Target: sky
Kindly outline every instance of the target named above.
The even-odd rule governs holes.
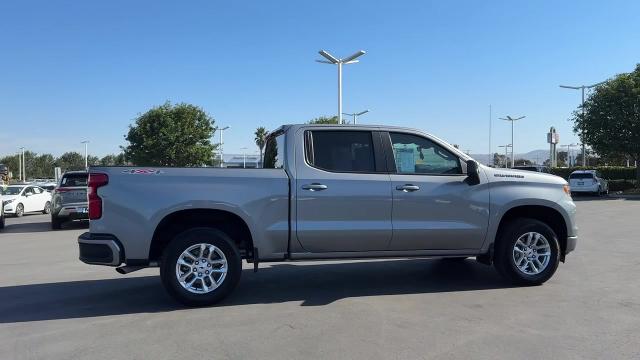
[[[129,126],[139,114],[166,101],[192,103],[205,109],[219,126],[231,126],[224,134],[225,153],[254,152],[253,131],[260,125],[272,130],[284,123],[302,123],[321,115],[337,114],[337,68],[315,62],[322,48],[341,58],[361,49],[367,52],[358,64],[345,66],[343,77],[344,112],[371,111],[359,119],[359,123],[406,126],[421,129],[474,153],[489,153],[489,104],[493,111],[491,152],[501,151],[497,145],[511,143],[511,125],[497,117],[527,116],[515,124],[515,153],[548,148],[545,135],[551,125],[557,128],[562,144],[579,142],[568,119],[580,102],[580,92],[558,88],[559,84],[576,85],[596,83],[633,68],[640,60],[640,2],[636,1],[298,1],[120,1],[4,1],[0,3],[0,156],[14,154],[21,146],[39,153],[84,152],[83,140],[90,140],[89,153],[98,156],[118,152]]]

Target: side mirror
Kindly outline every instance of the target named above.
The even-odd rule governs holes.
[[[470,185],[476,185],[480,183],[480,177],[478,163],[474,160],[467,160],[466,164],[467,166],[467,172],[468,178],[467,176],[466,182]]]

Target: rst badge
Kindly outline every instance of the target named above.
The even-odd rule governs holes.
[[[162,174],[163,172],[162,170],[154,169],[126,169],[121,172],[124,174],[147,175],[153,175]]]

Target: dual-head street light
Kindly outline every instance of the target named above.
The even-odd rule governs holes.
[[[353,124],[357,124],[357,117],[367,113],[370,111],[368,110],[364,110],[364,111],[357,113],[342,113],[343,115],[352,116],[353,122]]]
[[[343,59],[339,59],[324,50],[320,50],[319,54],[327,60],[316,60],[317,62],[334,65],[338,65],[338,123],[343,125],[342,114],[342,66],[344,64],[351,64],[359,62],[357,58],[365,54],[365,51],[361,50]]]
[[[584,105],[585,97],[585,89],[589,89],[605,83],[607,81],[603,81],[592,85],[571,86],[563,85],[558,85],[562,88],[577,90],[581,90],[582,94],[582,115],[584,119],[585,111]],[[582,143],[582,166],[586,166],[586,150],[584,140],[583,138],[584,134],[584,127],[580,136]]]
[[[515,167],[514,166],[514,145],[513,147],[514,141],[514,129],[513,125],[515,121],[520,120],[526,117],[527,116],[522,116],[517,118],[513,118],[510,116],[506,116],[506,118],[501,118],[499,119],[511,122],[511,168]]]

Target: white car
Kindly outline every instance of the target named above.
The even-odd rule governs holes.
[[[595,170],[579,170],[571,173],[569,179],[570,189],[572,193],[589,193],[599,195],[608,194],[609,190],[608,182],[603,178],[601,176],[599,172]]]
[[[19,217],[28,212],[42,212],[44,215],[50,213],[51,209],[51,193],[38,186],[32,185],[12,185],[2,189],[1,199],[5,215],[11,214]]]

